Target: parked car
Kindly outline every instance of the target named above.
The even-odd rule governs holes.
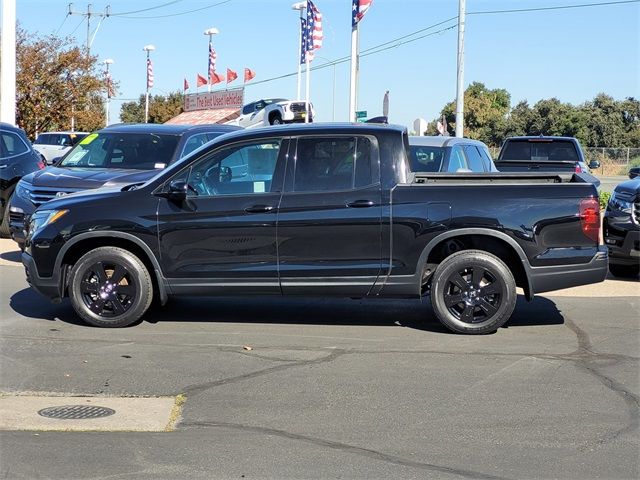
[[[307,105],[306,101],[292,101],[281,98],[275,98],[271,99],[263,99],[248,104],[243,107],[239,118],[227,123],[245,128],[251,128],[270,125],[274,125],[290,123],[304,123],[308,115],[308,121],[313,123],[314,113],[312,104]]]
[[[23,248],[24,244],[26,222],[37,207],[54,198],[82,190],[138,182],[143,182],[156,174],[158,170],[170,165],[221,134],[237,130],[238,127],[223,125],[197,125],[120,124],[115,126],[110,126],[87,136],[53,165],[42,171],[26,176],[18,183],[12,204],[10,226],[12,238]]]
[[[86,132],[48,132],[39,134],[33,144],[33,148],[43,156],[47,164],[52,164],[54,159],[63,156],[74,146],[89,134]]]
[[[16,185],[23,176],[46,167],[39,154],[34,151],[24,131],[6,123],[0,123],[0,237],[10,237],[10,205],[13,199]]]
[[[609,271],[616,277],[637,278],[640,273],[640,176],[617,185],[607,205],[603,221],[604,240],[609,250]]]
[[[490,155],[488,147],[482,142],[464,138],[437,136],[409,136],[409,154],[412,172],[498,172]]]
[[[387,125],[364,124],[317,124],[245,130],[223,136],[182,161],[168,167],[147,182],[83,192],[56,199],[40,207],[32,217],[22,259],[31,286],[56,302],[68,295],[77,314],[90,325],[121,328],[141,319],[155,295],[163,304],[170,295],[306,295],[419,298],[429,294],[436,317],[452,331],[477,334],[495,331],[510,318],[516,303],[516,286],[522,287],[528,300],[536,293],[603,281],[607,270],[607,249],[599,245],[600,223],[597,188],[573,174],[539,174],[411,173],[405,146],[408,142],[406,128]],[[229,171],[239,157],[248,159],[247,174],[236,178]]]
[[[588,165],[578,139],[571,137],[545,136],[523,136],[506,138],[495,162],[496,168],[502,172],[522,172],[526,171],[547,172],[569,172],[589,174],[591,169],[597,169],[600,165],[597,160],[592,160]],[[597,179],[595,177],[591,177],[595,184]]]

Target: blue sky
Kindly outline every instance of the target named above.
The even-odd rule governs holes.
[[[640,97],[640,3],[548,11],[467,16],[465,44],[465,85],[477,80],[492,88],[506,88],[511,94],[512,104],[525,99],[532,103],[552,96],[578,105],[602,91],[618,99],[629,96]],[[196,72],[206,76],[207,60],[207,40],[202,31],[216,26],[221,32],[213,41],[218,54],[217,70],[224,72],[228,66],[241,76],[231,87],[240,83],[244,66],[256,71],[255,82],[296,71],[298,56],[298,12],[291,10],[292,0],[231,0],[216,6],[221,0],[182,0],[163,7],[138,13],[106,18],[96,36],[91,51],[101,59],[112,58],[111,73],[120,84],[118,98],[134,99],[145,90],[145,54],[141,47],[152,42],[158,49],[153,53],[155,86],[152,92],[162,94],[182,89],[183,77],[187,77],[194,92]],[[369,116],[381,115],[384,91],[390,90],[390,121],[409,126],[419,117],[433,120],[445,103],[455,98],[457,30],[453,29],[431,36],[362,58],[358,109],[367,111]],[[360,50],[401,37],[457,15],[458,0],[374,0],[373,6],[361,24]],[[17,0],[17,16],[21,25],[29,31],[75,36],[81,45],[86,40],[86,24],[79,15],[66,18],[68,0]],[[348,120],[349,62],[335,66],[336,84],[334,93],[332,67],[312,72],[310,93],[319,121],[331,121],[335,94],[335,120]],[[323,48],[317,52],[315,65],[350,55],[350,0],[316,0],[317,7],[322,10],[325,36]],[[467,0],[467,12],[595,3],[601,0]],[[296,76],[283,79],[246,86],[245,101],[273,97],[296,98]],[[159,6],[170,2],[166,0],[91,0],[93,12],[103,11],[108,3],[113,14]],[[112,119],[117,118],[121,101],[112,101]],[[88,2],[75,1],[73,9],[86,11]],[[184,15],[173,14],[210,6],[204,10]],[[451,21],[424,34],[455,24]],[[173,15],[165,18],[148,18],[161,15]],[[98,20],[92,19],[92,31]]]

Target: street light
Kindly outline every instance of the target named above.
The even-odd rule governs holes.
[[[298,41],[299,48],[301,48],[302,40],[302,20],[304,19],[303,12],[306,8],[306,2],[298,2],[293,4],[291,8],[300,12],[299,28],[299,43]],[[301,89],[301,57],[302,53],[301,51],[297,58],[298,58],[297,67],[298,65],[297,76],[297,100],[300,101]]]
[[[214,59],[212,57],[213,52],[212,37],[215,35],[219,34],[219,30],[215,26],[204,31],[204,35],[209,37],[209,49],[208,72],[208,92],[212,91],[211,90],[212,70],[212,63],[214,69],[215,67],[213,63]]]
[[[145,123],[149,122],[148,121],[149,105],[149,88],[153,86],[153,80],[152,67],[150,63],[150,52],[155,50],[155,45],[150,44],[143,47],[143,51],[147,52],[146,53],[147,61],[146,63],[147,67],[147,72],[146,76],[147,80],[146,84],[145,105]]]
[[[105,126],[109,125],[110,100],[111,96],[111,80],[109,72],[109,66],[114,63],[113,59],[108,58],[102,62],[105,66],[106,71],[105,73],[107,94],[106,98],[105,111]]]
[[[333,61],[325,57],[316,55],[314,57],[325,61],[332,65],[333,69],[333,78],[332,101],[332,121],[335,121],[335,99],[336,77],[336,63]]]

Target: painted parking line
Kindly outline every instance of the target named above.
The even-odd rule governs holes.
[[[0,395],[0,430],[55,431],[141,431],[156,432],[171,431],[179,419],[184,397],[113,397],[34,395]]]

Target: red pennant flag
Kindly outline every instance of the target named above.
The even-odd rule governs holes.
[[[235,80],[238,76],[236,72],[231,70],[228,67],[227,69],[227,83],[229,83]]]
[[[208,82],[207,79],[198,73],[197,76],[197,87],[201,87],[202,86],[207,85]]]
[[[251,80],[255,77],[255,72],[248,68],[245,68],[244,71],[244,82],[247,82]]]
[[[211,78],[211,84],[214,85],[218,83],[224,82],[225,78],[226,77],[222,74],[216,73],[214,72]]]
[[[189,84],[186,78],[184,78],[183,89],[185,91],[189,89]]]

